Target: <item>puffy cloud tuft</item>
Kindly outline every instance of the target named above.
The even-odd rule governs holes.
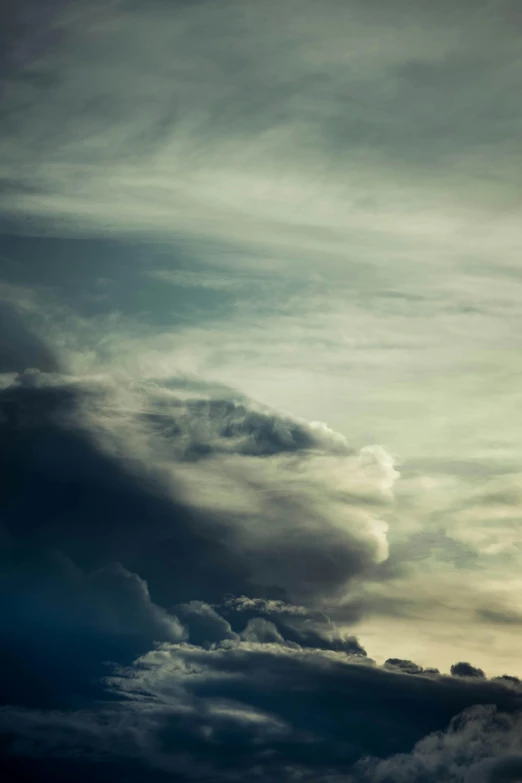
[[[453,676],[464,677],[471,677],[484,678],[484,672],[479,668],[474,667],[467,662],[458,662],[451,666],[451,673]]]

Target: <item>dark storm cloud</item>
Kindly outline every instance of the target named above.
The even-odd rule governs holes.
[[[287,498],[281,506],[279,468],[285,470],[287,481],[312,454],[354,460],[343,438],[322,427],[248,408],[248,404],[198,398],[205,390],[212,395],[216,388],[174,380],[165,386],[133,385],[128,397],[114,399],[107,383],[94,379],[84,381],[26,369],[0,391],[0,500],[1,522],[0,557],[0,601],[4,664],[0,675],[3,702],[45,707],[82,702],[100,693],[100,679],[106,672],[106,661],[130,662],[157,642],[185,639],[207,645],[241,637],[261,638],[261,624],[271,622],[282,643],[363,653],[355,637],[341,635],[325,614],[299,608],[304,615],[292,618],[293,605],[264,600],[253,613],[232,611],[236,622],[216,611],[227,595],[267,599],[286,596],[285,587],[266,577],[274,570],[271,563],[293,576],[289,585],[297,591],[299,574],[309,571],[314,584],[336,589],[373,561],[372,541],[362,545],[348,531],[323,540],[322,530],[306,529],[279,549],[277,528],[259,548],[261,583],[252,572],[254,562],[235,532],[237,510],[202,508],[181,496],[165,478],[175,466],[199,469],[200,463],[220,466],[234,460],[230,493],[255,485],[256,525],[262,525],[265,507],[269,516],[281,508],[287,516],[285,524],[299,524],[300,499]],[[336,491],[320,473],[317,486],[335,501]],[[244,459],[261,463],[254,476],[240,471]],[[338,571],[331,572],[329,547],[337,548]],[[274,459],[298,460],[285,466],[271,465]],[[204,489],[205,474],[196,473],[197,487]],[[275,491],[275,506],[264,496]],[[100,425],[111,443],[99,437]],[[347,463],[348,471],[358,463]]]
[[[447,730],[432,733],[417,743],[411,753],[396,755],[384,760],[366,759],[357,765],[353,780],[359,783],[455,783],[511,783],[520,780],[521,767],[519,754],[522,723],[522,713],[508,714],[501,712],[491,705],[471,707],[452,719]]]
[[[511,783],[522,780],[522,755],[513,755],[501,759],[486,762],[478,768],[476,777],[480,780],[480,777],[486,783]]]
[[[156,387],[132,388],[129,398],[114,398],[104,385],[72,383],[28,372],[0,395],[5,430],[3,462],[6,481],[3,494],[4,522],[11,535],[37,540],[39,546],[60,550],[88,572],[115,560],[147,580],[153,599],[167,605],[193,600],[220,601],[226,593],[281,597],[287,592],[339,590],[350,577],[373,566],[381,542],[351,488],[339,490],[329,468],[355,473],[353,488],[380,497],[381,465],[372,453],[359,462],[340,437],[325,428],[257,412],[229,402],[183,400]],[[109,446],[98,444],[100,427]],[[175,470],[175,482],[168,477]]]
[[[456,755],[454,735],[463,746],[472,727],[475,741],[467,751],[469,765],[503,753],[498,741],[504,731],[511,744],[519,722],[522,695],[519,688],[502,683],[390,671],[337,652],[284,647],[274,639],[265,643],[232,640],[208,649],[186,645],[163,644],[108,680],[112,695],[123,700],[79,711],[46,713],[11,708],[0,711],[0,725],[11,732],[10,747],[12,754],[50,758],[76,758],[82,753],[93,762],[106,760],[110,747],[114,757],[144,759],[153,769],[198,779],[237,780],[247,777],[263,780],[291,780],[296,773],[306,780],[326,780],[334,773],[348,780],[414,781],[400,770],[419,769],[421,755],[426,766],[447,763],[446,754]],[[471,707],[471,712],[453,720],[447,736],[444,732],[450,719]],[[435,775],[427,780],[442,783],[449,779]],[[488,704],[492,707],[473,708],[474,704]],[[498,748],[492,739],[494,727]],[[95,765],[87,774],[96,775]],[[356,765],[363,756],[369,759]]]
[[[330,452],[347,455],[353,454],[342,437],[325,428],[313,427],[308,424],[266,412],[253,410],[242,404],[233,401],[212,399],[180,401],[165,398],[156,402],[155,411],[144,416],[153,431],[176,446],[179,440],[183,460],[196,460],[220,454],[235,454],[254,457],[268,457],[280,454],[325,448]]]
[[[151,576],[158,599],[169,598],[171,603],[195,596],[218,597],[245,579],[245,570],[224,551],[223,546],[192,527],[188,510],[159,497],[116,461],[104,455],[73,422],[79,398],[85,400],[87,393],[66,385],[47,388],[32,387],[26,374],[20,385],[0,393],[2,443],[0,448],[2,544],[0,550],[0,592],[3,653],[18,666],[1,668],[2,700],[33,704],[63,703],[92,691],[92,678],[105,674],[104,660],[130,660],[156,641],[184,637],[180,623],[151,600],[146,583],[135,571]]]
[[[260,598],[248,598],[244,596],[230,599],[220,610],[230,621],[232,626],[237,629],[240,623],[249,622],[243,633],[247,632],[248,638],[253,641],[264,641],[263,637],[272,625],[280,639],[306,647],[344,652],[356,655],[367,655],[355,636],[343,635],[332,620],[325,613],[310,610],[302,606],[297,606],[276,600],[268,600]],[[264,620],[265,624],[259,623],[260,618]]]
[[[7,759],[0,772],[8,781],[170,783],[190,780],[217,783],[505,783],[520,778],[522,687],[516,677],[489,678],[470,662],[458,661],[448,676],[395,656],[376,666],[347,627],[370,609],[426,619],[430,600],[435,611],[425,639],[440,639],[438,613],[448,594],[468,618],[465,591],[438,581],[437,559],[456,569],[475,564],[475,549],[442,531],[416,533],[388,559],[387,517],[397,472],[383,448],[354,450],[329,428],[264,409],[229,389],[199,381],[128,383],[117,372],[130,364],[146,376],[178,366],[217,368],[225,380],[254,369],[252,388],[271,385],[341,419],[345,427],[361,418],[359,432],[384,432],[450,455],[461,476],[478,468],[460,461],[459,439],[484,419],[466,391],[491,385],[461,372],[462,357],[476,365],[506,332],[478,316],[488,311],[497,261],[503,278],[519,257],[517,221],[507,213],[519,200],[520,11],[514,0],[396,0],[222,0],[218,2],[182,0],[7,0],[1,18],[0,226],[30,234],[189,240],[186,255],[97,241],[6,240],[16,263],[6,275],[7,306],[0,314],[0,383],[0,753]],[[238,267],[249,293],[235,298],[221,279],[194,286],[190,251],[200,242],[205,263]],[[59,318],[34,299],[36,334],[23,321],[22,285],[65,302]],[[422,556],[435,587],[427,592],[400,566]],[[289,275],[288,305],[257,284],[260,277]],[[492,604],[473,617],[514,627],[517,615]],[[399,292],[395,305],[370,291],[385,281],[388,288],[419,286],[419,292]],[[325,367],[338,401],[330,409],[315,385]],[[485,267],[492,274],[471,290],[459,271]],[[112,378],[78,378],[58,373],[94,366]],[[498,290],[502,325],[519,304]],[[301,306],[305,281],[319,270],[324,280]],[[500,492],[482,502],[518,506],[519,496]],[[398,574],[406,577],[402,597],[385,588]],[[389,641],[394,650],[411,648],[412,638]],[[498,354],[509,360],[513,328]],[[40,335],[56,334],[57,356]],[[493,425],[485,442],[489,451],[498,435]],[[340,349],[331,327],[342,330]]]
[[[185,604],[178,605],[173,609],[187,628],[191,643],[200,646],[208,646],[229,639],[238,639],[237,634],[233,631],[229,622],[222,616],[216,612],[214,608],[202,601],[191,601]]]
[[[484,678],[484,673],[481,669],[474,667],[468,662],[457,662],[451,666],[451,672],[452,676],[465,677]]]
[[[307,609],[303,606],[297,606],[278,600],[240,596],[228,599],[224,604],[212,607],[202,601],[193,601],[173,607],[173,611],[188,629],[191,643],[205,646],[227,640],[241,640],[262,643],[274,642],[293,647],[311,648],[343,652],[348,654],[365,656],[366,652],[354,636],[343,634],[331,619],[324,613]]]
[[[452,717],[477,704],[495,705],[508,722],[522,704],[516,679],[488,680],[469,664],[457,664],[458,677],[445,677],[407,661],[390,658],[382,669],[371,662],[356,638],[339,629],[326,613],[306,603],[292,602],[281,585],[257,581],[255,576],[288,572],[292,590],[323,555],[330,573],[334,553],[340,568],[327,578],[311,575],[315,591],[346,583],[354,571],[361,574],[360,547],[350,528],[355,499],[374,496],[382,504],[393,474],[380,453],[354,455],[343,439],[323,426],[304,423],[251,407],[246,401],[201,399],[202,388],[174,380],[169,388],[145,384],[126,387],[95,379],[82,380],[26,370],[0,392],[2,530],[0,572],[3,704],[0,720],[9,769],[27,771],[37,780],[62,774],[69,780],[141,780],[145,774],[154,782],[166,774],[186,778],[239,780],[252,775],[260,780],[327,779],[333,772],[365,781],[366,769],[353,767],[365,755],[372,770],[388,755],[419,753],[413,746],[434,731],[444,731]],[[247,493],[256,486],[256,526],[266,522],[270,535],[260,549],[263,569],[259,569],[242,542],[234,493]],[[316,533],[308,508],[310,483],[324,505],[342,508],[340,532],[330,539],[324,531],[338,519],[314,507],[322,526]],[[202,505],[182,485],[194,469],[200,493],[209,479],[215,510]],[[278,527],[270,527],[273,513],[280,525],[300,525],[304,514],[308,527],[281,548]],[[219,486],[211,477],[233,482],[220,508]],[[351,479],[340,487],[331,478],[339,469]],[[278,500],[285,486],[295,481],[297,493]],[[271,559],[284,555],[288,560],[272,571]]]
[[[0,401],[6,435],[2,442],[3,492],[3,522],[13,537],[44,549],[60,549],[83,568],[92,569],[123,558],[127,564],[142,565],[145,572],[154,572],[156,583],[188,584],[190,590],[208,590],[213,583],[219,592],[219,572],[229,590],[244,571],[228,559],[218,541],[210,541],[204,534],[204,521],[198,530],[187,509],[164,496],[147,476],[141,476],[102,452],[75,419],[79,401],[89,399],[89,393],[66,384],[47,388],[31,388],[22,385],[2,391]],[[200,565],[199,575],[190,577],[195,552]],[[182,552],[189,557],[189,561],[179,556]],[[171,595],[171,603],[175,600],[180,595]]]
[[[0,671],[1,703],[16,703],[33,706],[55,706],[79,702],[103,691],[95,680],[106,673],[106,660],[132,660],[134,656],[147,650],[155,640],[181,640],[187,635],[177,618],[152,602],[145,582],[116,562],[86,575],[59,550],[39,549],[35,540],[25,544],[5,542],[0,551],[0,631],[4,663]]]

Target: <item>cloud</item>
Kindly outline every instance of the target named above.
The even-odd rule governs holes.
[[[366,655],[365,651],[354,636],[343,634],[333,621],[324,613],[310,610],[302,606],[292,605],[279,600],[270,600],[241,596],[230,599],[219,609],[234,627],[247,621],[246,627],[242,633],[244,639],[262,642],[272,638],[280,643],[284,641],[304,647],[337,651],[355,655]],[[345,620],[349,618],[349,613],[345,612]]]
[[[226,619],[216,612],[214,608],[207,604],[201,601],[191,601],[185,604],[181,604],[175,607],[175,611],[188,628],[190,641],[193,644],[201,646],[208,646],[228,639],[233,640],[238,638],[237,634],[233,632],[230,624]]]
[[[518,686],[491,681],[464,680],[437,675],[387,670],[345,653],[283,645],[276,637],[263,641],[231,639],[206,649],[188,644],[162,644],[139,659],[130,667],[120,668],[107,682],[115,699],[81,711],[45,713],[11,708],[0,711],[0,727],[11,732],[10,754],[50,760],[84,757],[92,775],[110,756],[148,764],[154,781],[154,770],[203,779],[238,780],[251,775],[262,781],[274,779],[291,780],[296,773],[304,780],[328,780],[332,774],[351,781],[418,780],[412,775],[425,771],[427,781],[464,780],[462,773],[471,765],[497,759],[513,748],[522,699]],[[460,774],[450,779],[440,774],[456,765]]]
[[[87,574],[61,551],[44,547],[34,535],[28,542],[11,535],[11,540],[3,543],[0,553],[0,622],[3,664],[0,675],[2,702],[47,707],[69,705],[104,692],[97,681],[106,673],[108,660],[130,661],[157,641],[178,641],[188,636],[178,618],[152,602],[146,582],[117,563],[108,564]]]
[[[521,725],[521,713],[507,715],[498,711],[493,705],[471,707],[452,720],[447,731],[431,734],[417,744],[411,754],[395,756],[382,761],[374,759],[362,762],[359,766],[360,777],[356,774],[354,779],[381,783],[392,781],[399,783],[412,783],[421,780],[431,783],[476,783],[508,783],[519,780],[522,771],[519,740]]]
[[[520,12],[513,0],[473,2],[296,0],[262,3],[113,0],[104,2],[22,0],[5,8],[0,33],[2,106],[1,222],[2,240],[0,299],[0,672],[2,751],[10,754],[6,777],[71,781],[207,779],[329,782],[511,780],[519,771],[520,683],[516,677],[485,678],[519,665],[520,482],[518,431],[520,350],[519,126]],[[370,443],[387,443],[406,459],[400,475],[389,449]]]
[[[451,667],[451,674],[455,676],[462,677],[471,677],[484,678],[484,672],[480,669],[471,665],[466,662],[458,662]]]
[[[388,774],[382,764],[418,765],[419,743],[445,730],[453,717],[476,705],[495,705],[508,722],[522,706],[517,678],[488,680],[472,664],[455,664],[452,677],[396,657],[377,667],[345,624],[360,619],[357,588],[375,578],[383,555],[384,522],[398,474],[388,453],[378,446],[354,452],[344,439],[327,427],[280,414],[231,393],[217,400],[215,386],[173,379],[171,383],[128,383],[114,377],[77,377],[34,371],[8,377],[0,394],[3,475],[8,477],[1,499],[4,530],[0,567],[4,646],[2,732],[10,764],[40,758],[43,771],[65,769],[70,780],[81,780],[80,759],[100,779],[112,769],[133,779],[144,773],[224,779],[328,779],[328,775]],[[505,750],[491,747],[476,763],[499,758]],[[339,626],[328,614],[328,604],[343,621]]]
[[[40,507],[56,518],[53,506],[57,498],[61,509],[49,541],[88,574],[105,563],[118,562],[147,581],[153,602],[168,607],[196,600],[218,605],[226,594],[279,598],[326,612],[349,638],[356,622],[362,645],[380,660],[413,658],[430,668],[434,649],[438,665],[448,669],[456,657],[444,640],[457,623],[462,632],[458,645],[462,655],[497,674],[516,668],[511,651],[515,640],[507,635],[484,644],[492,620],[488,612],[516,612],[512,596],[514,584],[488,570],[488,584],[473,579],[480,557],[472,545],[461,542],[460,509],[479,501],[474,477],[460,474],[423,476],[398,479],[394,461],[383,448],[352,450],[346,438],[327,427],[258,405],[231,388],[193,376],[134,380],[114,374],[72,377],[26,371],[14,384],[10,375],[4,399],[14,441],[19,427],[32,431],[43,457],[31,456],[31,482],[55,481],[56,491],[44,487]],[[480,490],[488,496],[516,487],[517,473],[500,478],[484,476]],[[85,511],[72,504],[61,487],[72,480],[82,487],[86,479]],[[22,520],[35,515],[30,498],[19,499]],[[301,538],[288,542],[288,531],[297,517],[295,533],[303,531]],[[59,521],[68,514],[77,521],[70,531]],[[155,520],[147,532],[137,519]],[[106,521],[94,527],[89,516]],[[484,462],[484,470],[495,471],[495,465]],[[179,549],[186,554],[183,563],[176,556]],[[48,430],[37,435],[50,416]],[[192,553],[200,568],[192,569]],[[502,623],[508,635],[513,624]],[[410,634],[413,621],[419,633]],[[121,509],[111,516],[107,508]]]
[[[56,521],[47,535],[51,544],[91,564],[101,553],[146,577],[150,586],[166,599],[167,584],[177,583],[191,601],[199,589],[201,600],[250,590],[278,591],[282,595],[327,595],[342,591],[351,578],[370,570],[387,555],[384,514],[397,473],[385,450],[374,447],[353,455],[344,439],[321,424],[309,424],[226,401],[181,400],[173,391],[153,385],[133,386],[91,380],[85,384],[27,374],[3,394],[3,405],[8,408],[14,438],[21,427],[29,440],[19,443],[19,465],[40,495],[40,513],[52,513]],[[74,501],[68,487],[75,484],[86,499],[81,511],[77,510],[74,531],[61,522]],[[15,496],[18,514],[22,513],[25,525],[34,529],[32,497]],[[176,578],[168,564],[168,551],[172,558],[180,545],[189,559]],[[201,576],[189,576],[191,558],[206,563]],[[23,446],[32,441],[30,461]],[[174,514],[178,521],[175,529],[168,521]],[[60,509],[59,515],[48,505],[56,503]],[[115,507],[119,507],[118,519],[111,519]],[[93,528],[92,516],[99,520]]]
[[[311,604],[321,604],[348,590],[351,580],[369,573],[385,554],[385,514],[396,473],[386,451],[376,448],[354,453],[343,438],[325,426],[292,419],[243,400],[214,399],[215,386],[173,380],[170,385],[125,383],[101,377],[77,378],[32,371],[9,377],[0,393],[0,467],[5,480],[0,498],[2,517],[0,576],[4,647],[8,663],[3,671],[4,700],[29,706],[53,706],[81,702],[99,692],[107,661],[130,662],[157,642],[187,640],[204,646],[243,638],[266,640],[272,623],[272,636],[286,644],[365,654],[354,636],[338,630],[323,611],[300,608],[297,617],[290,597],[305,595]],[[218,613],[227,596],[243,596],[243,601],[263,599],[254,613],[245,614],[246,604],[227,603],[228,615]]]

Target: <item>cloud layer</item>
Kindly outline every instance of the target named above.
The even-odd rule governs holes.
[[[521,778],[522,695],[520,673],[522,483],[519,452],[521,296],[519,207],[521,15],[515,0],[320,0],[102,0],[18,0],[1,8],[0,165],[0,752],[7,781],[119,782],[400,783],[505,783]]]
[[[6,751],[13,774],[66,775],[73,781],[86,774],[101,780],[113,769],[113,779],[138,780],[140,774],[186,776],[197,779],[280,779],[413,780],[422,768],[438,782],[447,768],[458,782],[472,764],[489,776],[517,769],[514,739],[522,697],[517,678],[490,680],[468,662],[456,663],[450,676],[394,658],[377,667],[348,627],[367,611],[352,583],[386,579],[379,571],[387,557],[385,520],[398,474],[389,455],[380,447],[354,453],[343,438],[322,425],[309,424],[242,401],[202,395],[202,384],[124,384],[101,378],[78,378],[28,371],[6,378],[1,396],[4,488],[2,498],[3,707],[0,716]],[[510,729],[495,742],[487,721],[497,720]],[[464,764],[458,753],[471,730],[475,739]],[[329,618],[328,606],[344,620],[341,627]],[[452,718],[471,708],[443,734]]]

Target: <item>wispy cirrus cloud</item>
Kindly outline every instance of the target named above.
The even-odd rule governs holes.
[[[9,77],[6,92],[13,119],[12,131],[3,136],[12,161],[4,167],[4,176],[19,183],[4,205],[16,215],[29,215],[62,231],[202,238],[277,251],[286,248],[300,263],[321,253],[322,263],[342,271],[347,254],[363,256],[368,263],[415,264],[422,247],[423,263],[455,263],[500,247],[507,264],[514,260],[519,240],[516,220],[504,207],[517,201],[512,173],[519,149],[504,129],[517,121],[516,103],[512,103],[519,44],[502,9],[483,6],[474,13],[454,11],[450,18],[424,4],[398,11],[394,20],[380,4],[371,11],[360,3],[329,3],[326,13],[310,3],[274,5],[266,9],[226,2],[217,7],[157,3],[141,8],[119,3],[85,9],[73,2],[49,24],[57,39],[52,47],[38,47]],[[487,33],[488,51],[478,48]]]

